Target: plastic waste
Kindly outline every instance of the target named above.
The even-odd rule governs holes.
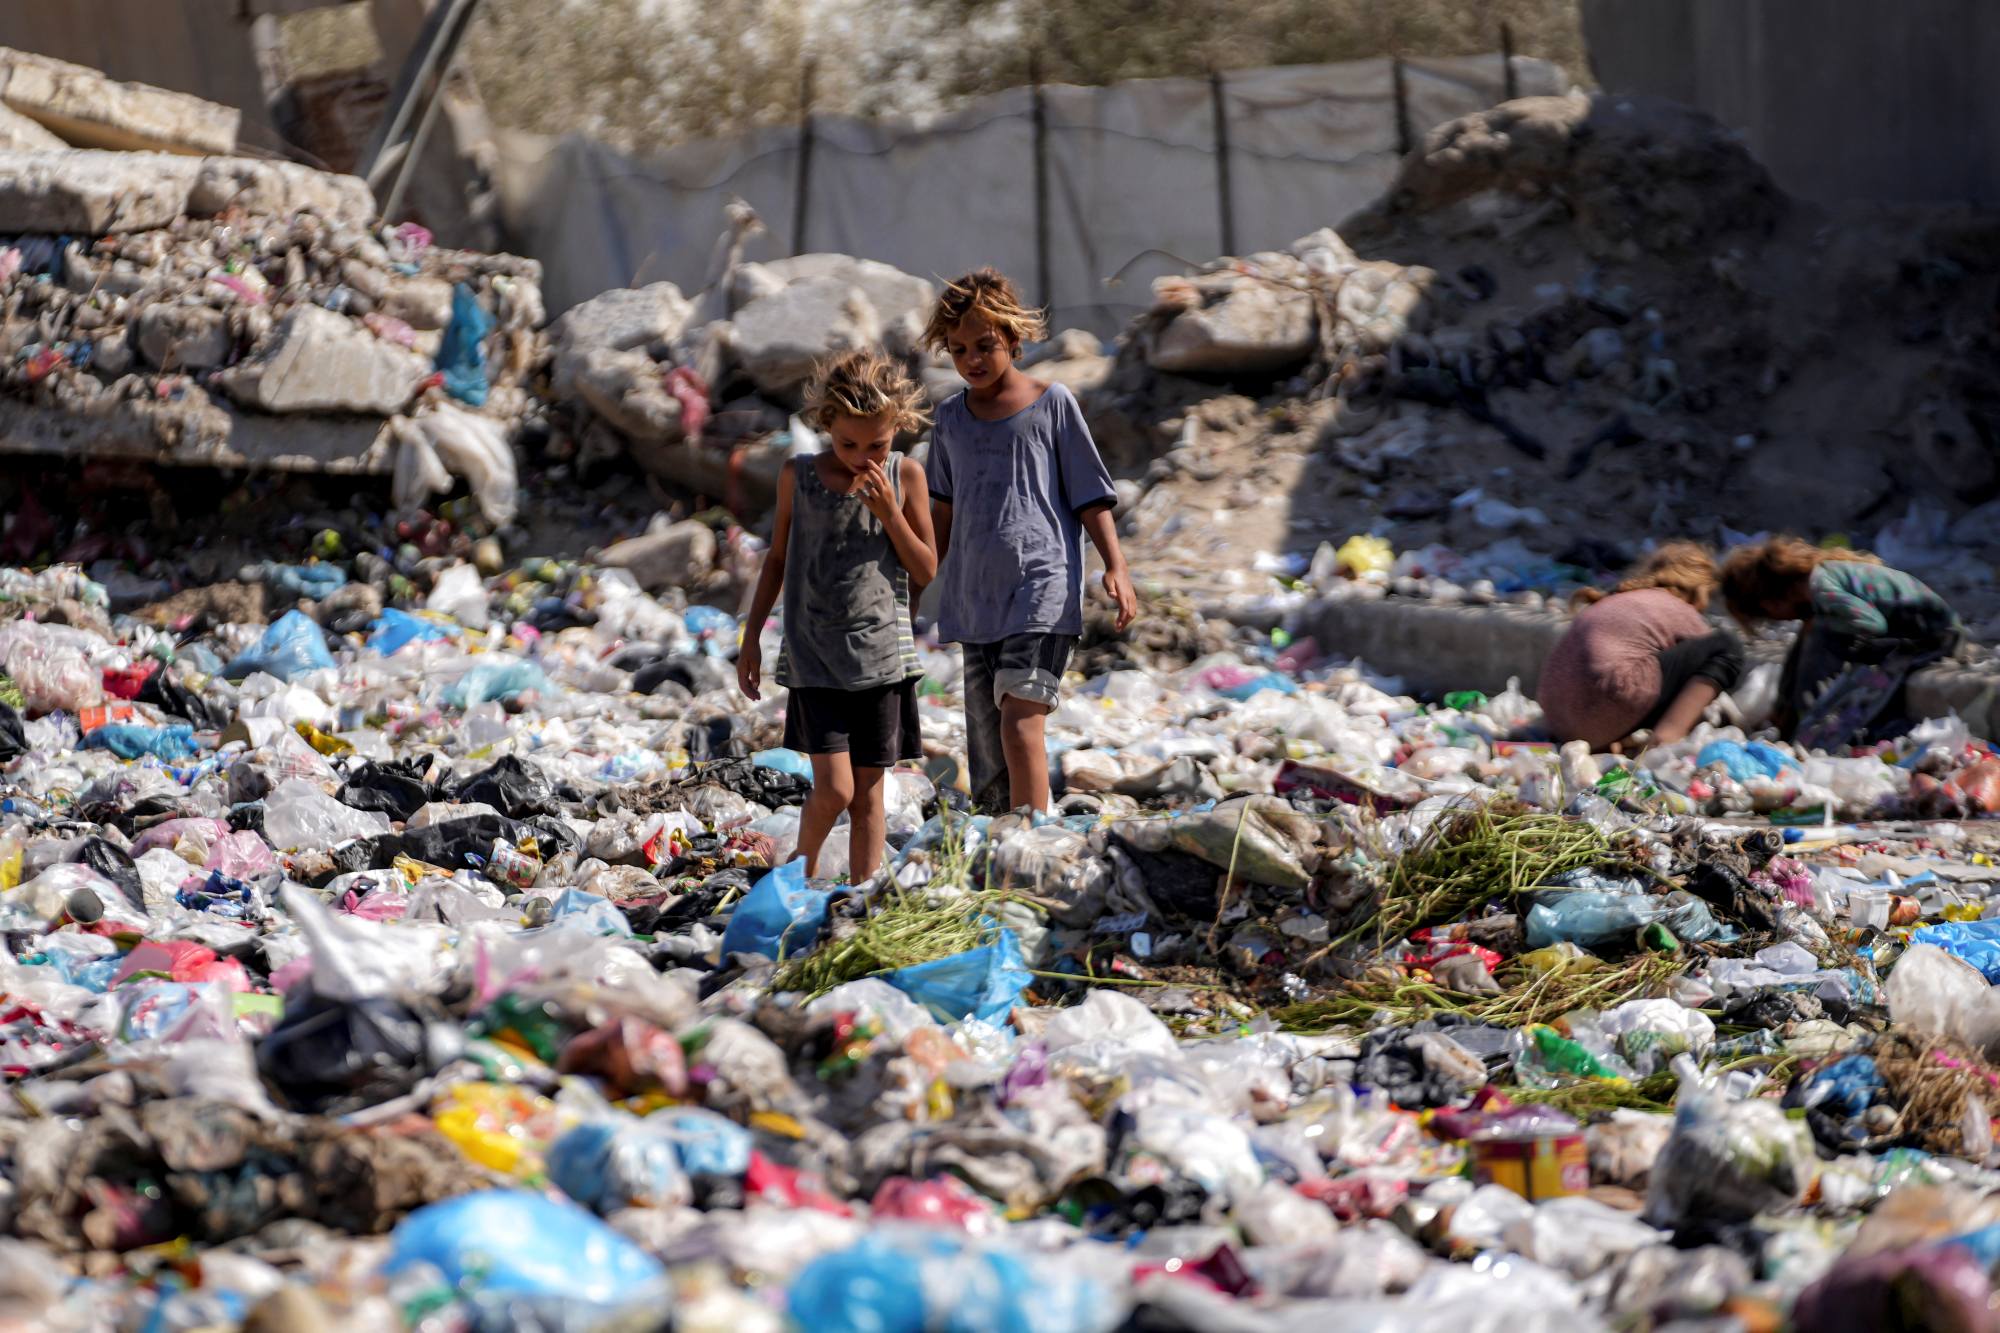
[[[943,1021],[971,1018],[995,1024],[1005,1021],[1020,996],[1033,979],[1022,959],[1019,941],[1012,930],[1001,929],[995,943],[925,963],[899,968],[887,973],[884,979]]]
[[[431,1266],[454,1288],[543,1296],[606,1308],[664,1294],[654,1289],[666,1276],[661,1265],[632,1242],[577,1206],[522,1191],[490,1190],[424,1206],[400,1222],[391,1236],[386,1272],[393,1274],[419,1264]]]
[[[384,814],[347,807],[307,780],[291,779],[279,785],[264,801],[263,834],[278,849],[323,848],[352,839],[388,834],[391,822]]]
[[[252,647],[230,660],[221,673],[226,679],[239,680],[260,671],[285,682],[308,672],[334,667],[335,662],[327,647],[321,628],[302,612],[293,610],[273,622]]]
[[[778,958],[805,951],[818,939],[827,915],[828,891],[807,886],[803,862],[792,861],[762,876],[733,912],[721,942],[723,958],[740,952]]]

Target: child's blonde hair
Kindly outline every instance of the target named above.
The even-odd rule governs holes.
[[[1693,541],[1676,541],[1663,544],[1638,562],[1608,594],[1603,589],[1585,588],[1572,595],[1572,607],[1588,606],[1609,595],[1647,589],[1659,589],[1671,592],[1699,611],[1705,611],[1718,583],[1718,566],[1709,549]]]
[[[1753,546],[1740,547],[1730,553],[1722,567],[1721,584],[1729,611],[1739,622],[1766,619],[1766,607],[1796,592],[1822,562],[1839,561],[1880,564],[1879,558],[1869,553],[1852,549],[1819,547],[1792,536],[1777,536]]]
[[[995,269],[987,267],[966,274],[946,286],[935,306],[923,334],[924,346],[936,351],[945,348],[951,329],[973,314],[981,315],[1017,347],[1024,342],[1038,342],[1047,338],[1047,324],[1041,311],[1026,305],[1012,281]]]
[[[900,433],[918,428],[928,419],[922,391],[910,378],[901,363],[874,348],[840,352],[817,363],[805,394],[804,420],[817,429],[826,430],[839,417],[870,417],[893,412],[895,429]]]

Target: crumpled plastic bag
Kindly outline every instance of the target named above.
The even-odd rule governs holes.
[[[499,526],[512,522],[518,509],[518,468],[500,423],[445,403],[414,417],[396,417],[390,429],[399,446],[391,497],[398,510],[418,509],[433,494],[449,490],[454,474],[465,478],[486,519]]]
[[[1688,1066],[1684,1057],[1682,1087],[1676,1102],[1674,1129],[1651,1174],[1644,1218],[1661,1227],[1740,1221],[1795,1205],[1804,1197],[1818,1173],[1818,1160],[1808,1125],[1788,1117],[1776,1102],[1761,1098],[1734,1099],[1721,1090],[1706,1088],[1684,1074]]]
[[[405,1218],[392,1233],[385,1271],[392,1275],[418,1263],[436,1268],[450,1287],[471,1283],[483,1292],[512,1293],[604,1307],[651,1297],[665,1308],[665,1270],[658,1261],[597,1218],[574,1205],[526,1191],[496,1190],[473,1193],[422,1207]]]
[[[1020,996],[1033,979],[1022,958],[1019,939],[1011,929],[1002,929],[992,944],[928,962],[899,968],[886,974],[884,979],[942,1020],[955,1021],[971,1017],[994,1025],[1005,1021]]]
[[[1884,988],[1892,1022],[1897,1028],[1960,1040],[1992,1057],[2000,1056],[2000,991],[1989,983],[1976,966],[1934,945],[1917,940],[1897,961]]]
[[[2000,983],[2000,919],[1983,919],[1971,921],[1948,921],[1922,926],[1911,934],[1912,945],[1927,945],[1941,950],[1977,969],[1989,984]]]
[[[366,838],[390,833],[391,820],[380,812],[357,810],[344,805],[307,780],[293,778],[278,785],[265,800],[264,834],[274,847],[286,850],[301,849],[323,849],[354,838]]]
[[[720,948],[724,959],[739,952],[777,958],[805,952],[817,941],[826,921],[829,891],[807,887],[804,862],[795,860],[765,874],[736,907],[729,920]]]
[[[230,661],[221,673],[226,680],[241,680],[257,671],[288,682],[294,677],[311,671],[332,668],[336,663],[327,648],[323,630],[302,612],[295,609],[274,621],[251,647]]]
[[[1303,892],[1312,877],[1304,859],[1317,838],[1317,824],[1281,798],[1255,796],[1219,805],[1212,810],[1176,817],[1169,826],[1172,845],[1226,871],[1233,865],[1236,874],[1246,881]]]
[[[1011,1330],[1020,1333],[1104,1333],[1117,1326],[1126,1311],[1111,1287],[1060,1256],[1025,1252],[995,1241],[978,1241],[957,1232],[905,1223],[878,1226],[852,1246],[812,1260],[791,1283],[787,1301],[794,1320],[818,1333],[977,1333],[981,1330]]]

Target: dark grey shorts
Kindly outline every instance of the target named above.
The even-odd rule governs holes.
[[[1004,810],[1008,798],[1006,765],[1000,737],[1002,700],[1010,696],[1052,710],[1059,698],[1061,682],[1077,640],[1074,636],[1032,632],[989,644],[962,644],[969,775],[975,805]]]

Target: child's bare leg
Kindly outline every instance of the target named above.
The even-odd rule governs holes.
[[[852,770],[853,796],[847,808],[850,816],[850,879],[857,885],[874,874],[882,863],[885,838],[886,769],[876,767],[854,766]]]
[[[1001,739],[1009,777],[1010,808],[1018,810],[1023,807],[1045,812],[1049,809],[1051,797],[1044,727],[1049,707],[1010,695],[1001,700]]]
[[[813,772],[813,787],[801,813],[798,850],[805,860],[807,877],[816,875],[819,852],[841,813],[849,807],[854,797],[855,778],[846,752],[810,755]]]
[[[1666,710],[1653,730],[1653,739],[1656,744],[1671,744],[1684,739],[1700,720],[1704,711],[1721,694],[1718,685],[1704,678],[1697,677],[1686,684]]]

